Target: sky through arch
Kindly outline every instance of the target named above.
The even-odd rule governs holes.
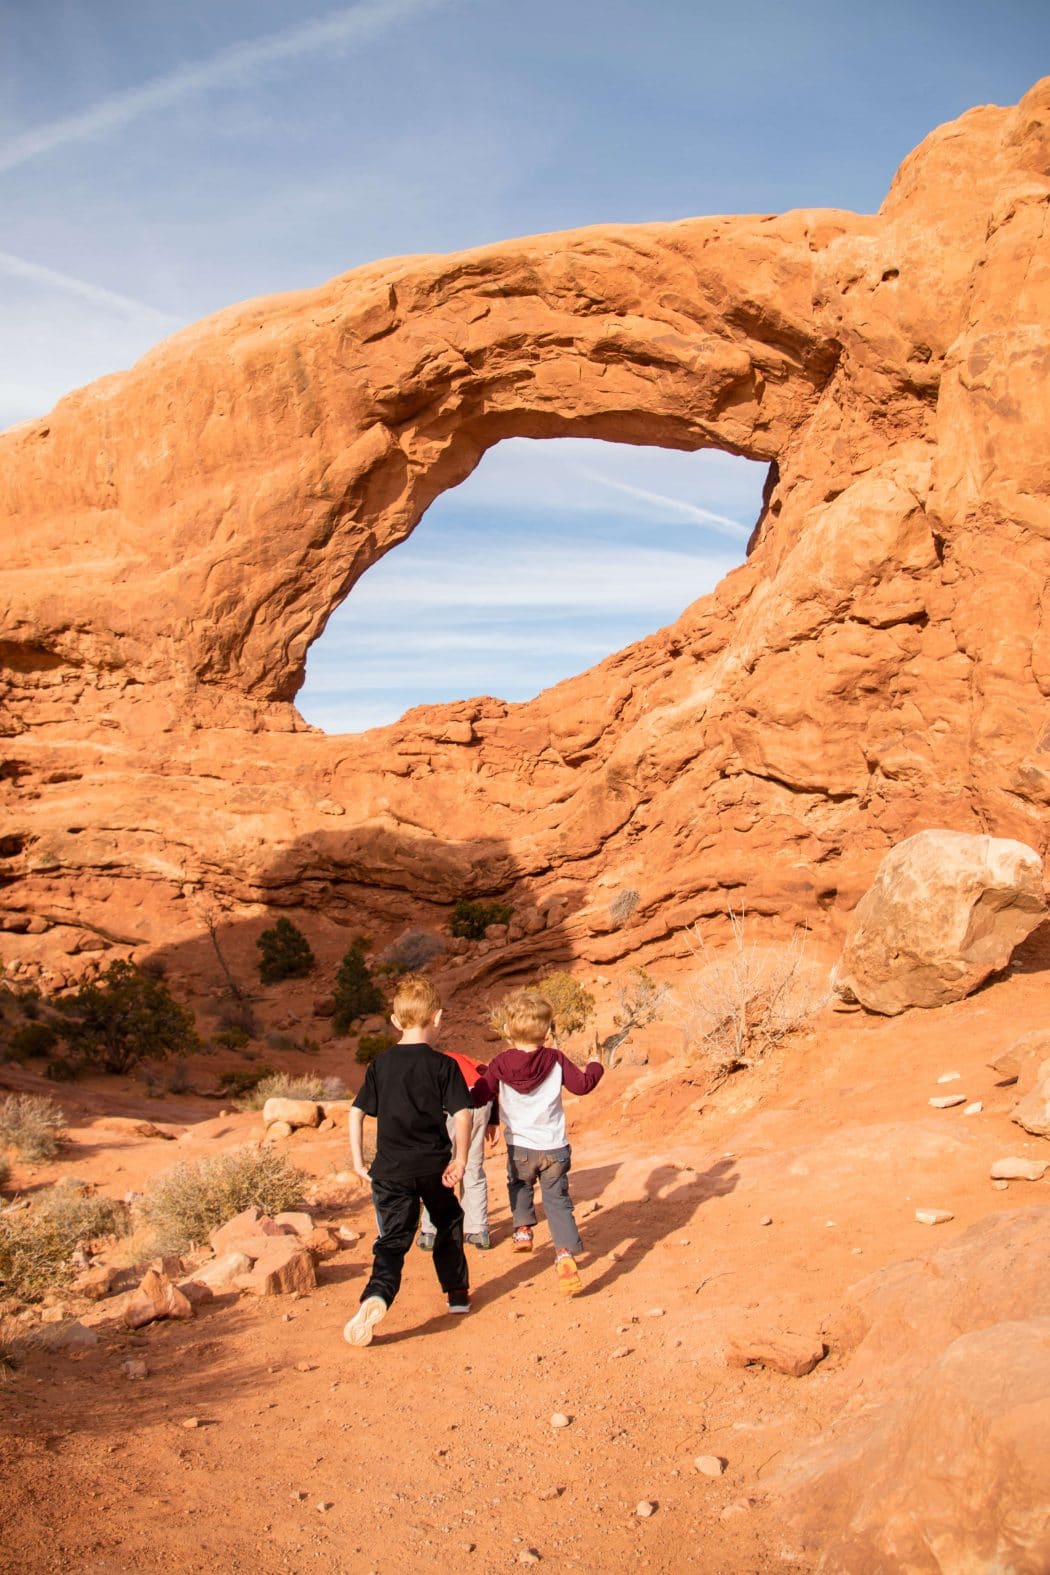
[[[306,681],[295,702],[306,720],[330,733],[354,732],[394,721],[413,705],[446,702],[486,693],[510,701],[524,700],[674,620],[744,558],[746,543],[759,512],[767,466],[713,450],[689,453],[576,438],[539,440],[515,438],[490,449],[468,481],[437,498],[410,538],[366,572],[308,653]]]

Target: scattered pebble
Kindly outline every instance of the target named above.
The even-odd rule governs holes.
[[[1040,1179],[1049,1167],[1047,1161],[1018,1157],[1007,1157],[996,1161],[991,1165],[990,1175],[993,1180],[1021,1180],[1036,1181]]]
[[[727,1461],[721,1457],[710,1455],[701,1455],[694,1457],[693,1464],[696,1470],[702,1474],[713,1478],[721,1476],[727,1468]]]
[[[187,1429],[198,1429],[201,1425],[201,1419],[195,1416],[183,1420],[181,1425]]]
[[[301,1373],[308,1373],[316,1370],[316,1365],[304,1360],[295,1363],[295,1370]]]
[[[750,1500],[743,1499],[729,1503],[722,1509],[720,1517],[723,1520],[728,1520],[739,1516],[748,1512],[752,1508]]]
[[[636,1507],[635,1514],[641,1518],[649,1518],[655,1513],[657,1505],[654,1502],[646,1500],[641,1500]]]
[[[948,1072],[937,1077],[937,1083],[941,1085],[960,1080],[961,1074],[957,1072]]]
[[[534,1565],[541,1562],[541,1556],[537,1550],[533,1548],[525,1548],[518,1554],[518,1563],[526,1565]]]
[[[773,1222],[773,1216],[765,1215],[760,1218],[759,1222],[760,1226],[770,1226]]]
[[[352,1245],[360,1240],[359,1234],[348,1226],[344,1225],[337,1228],[336,1234],[339,1240],[348,1245]]]
[[[1004,1179],[997,1179],[992,1182],[993,1187],[1001,1191],[1006,1191],[1009,1187],[1009,1182]]]
[[[975,1101],[966,1106],[963,1112],[963,1116],[970,1116],[983,1112],[983,1103],[980,1101]]]
[[[631,1354],[631,1348],[628,1346],[618,1346],[611,1351],[610,1355],[610,1359],[618,1359],[626,1357]]]
[[[326,1513],[331,1510],[334,1506],[331,1501],[322,1501],[317,1501],[316,1508],[319,1513]]]
[[[863,1249],[859,1247],[853,1247],[851,1251],[853,1255],[862,1255]]]
[[[950,1108],[967,1102],[967,1097],[963,1094],[953,1094],[949,1095],[932,1097],[928,1101],[929,1106],[939,1109]]]
[[[681,1247],[687,1247],[691,1244],[689,1238],[680,1238],[677,1244]]]
[[[653,1318],[659,1318],[665,1316],[665,1310],[661,1307],[653,1307],[646,1310],[646,1316]]]
[[[301,1503],[305,1501],[308,1497],[308,1493],[304,1490],[297,1490],[293,1492],[291,1496],[294,1501]]]
[[[147,1363],[142,1358],[129,1358],[121,1363],[121,1370],[127,1379],[142,1379],[146,1377],[148,1372]]]
[[[915,1221],[928,1225],[935,1225],[948,1222],[954,1219],[954,1213],[941,1209],[919,1209],[915,1211]]]
[[[548,1501],[556,1499],[561,1496],[564,1490],[562,1486],[550,1486],[538,1492],[537,1497],[543,1501]]]
[[[571,1422],[571,1418],[563,1412],[554,1412],[550,1418],[550,1426],[555,1429],[562,1429],[568,1427]]]

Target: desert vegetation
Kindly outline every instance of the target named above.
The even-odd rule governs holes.
[[[0,1285],[6,1295],[28,1302],[38,1301],[49,1291],[71,1280],[78,1269],[73,1254],[84,1243],[125,1233],[129,1219],[126,1207],[110,1198],[94,1195],[75,1187],[60,1185],[45,1190],[24,1209],[6,1211],[0,1218]]]
[[[39,1162],[51,1159],[58,1153],[59,1135],[65,1123],[65,1116],[52,1099],[46,1096],[16,1093],[6,1096],[0,1103],[0,1149],[14,1149],[22,1159],[32,1162]]]
[[[487,903],[463,898],[458,900],[454,905],[449,927],[452,936],[476,941],[483,938],[489,925],[509,923],[513,910],[509,904],[497,901]]]
[[[299,1202],[306,1177],[271,1147],[248,1146],[194,1162],[179,1163],[156,1178],[142,1199],[141,1212],[153,1231],[160,1251],[178,1251],[207,1240],[208,1232],[251,1205],[270,1215],[289,1209]]]
[[[333,1025],[337,1033],[345,1034],[355,1019],[384,1012],[385,1004],[382,992],[374,980],[365,955],[365,945],[358,939],[346,951],[337,972],[334,996]]]
[[[269,984],[291,979],[307,977],[317,965],[314,954],[303,932],[287,918],[281,916],[274,926],[263,931],[255,943],[260,951],[259,972],[262,982]]]
[[[269,1098],[282,1098],[312,1100],[316,1102],[341,1100],[347,1097],[347,1087],[339,1077],[324,1077],[313,1074],[298,1074],[269,1072],[254,1083],[252,1087],[237,1099],[238,1108],[242,1110],[261,1110]]]
[[[806,1026],[831,996],[826,978],[806,960],[808,930],[797,926],[787,944],[778,948],[760,944],[748,930],[745,912],[727,911],[732,940],[726,952],[714,953],[696,926],[688,937],[697,966],[675,992],[674,1016],[682,1032],[686,1050],[707,1060],[718,1082],[734,1071],[753,1067],[783,1041]]]
[[[191,1012],[176,1000],[162,979],[120,959],[111,963],[97,982],[84,983],[74,992],[53,1002],[62,1019],[54,1026],[69,1048],[71,1058],[76,1065],[123,1075],[142,1061],[195,1051],[200,1045]]]

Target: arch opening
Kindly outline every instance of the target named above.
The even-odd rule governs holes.
[[[306,677],[295,703],[304,719],[330,734],[346,734],[395,722],[414,705],[447,703],[482,694],[522,702],[668,624],[744,559],[749,537],[761,510],[769,466],[713,449],[690,452],[592,439],[512,437],[490,448],[467,480],[436,498],[409,538],[368,568],[307,652]]]

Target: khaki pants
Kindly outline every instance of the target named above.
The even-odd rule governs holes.
[[[464,1233],[468,1235],[482,1234],[488,1231],[488,1192],[484,1166],[484,1148],[485,1134],[490,1118],[491,1104],[473,1110],[473,1123],[461,1193],[464,1216]],[[423,1233],[434,1234],[434,1227],[428,1214],[424,1208],[419,1227]],[[455,1118],[451,1116],[447,1119],[448,1129],[454,1143]]]

